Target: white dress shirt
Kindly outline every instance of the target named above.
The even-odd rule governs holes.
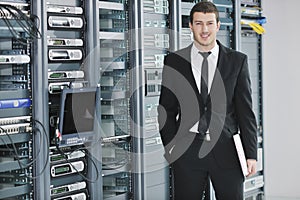
[[[199,92],[200,94],[201,92],[201,88],[200,84],[201,76],[201,70],[203,59],[203,58],[200,53],[199,55],[199,51],[196,47],[194,43],[191,49],[191,60],[192,70]],[[210,91],[212,83],[216,68],[217,68],[217,64],[219,52],[219,46],[216,42],[216,44],[212,50],[211,49],[211,54],[209,55],[207,59],[208,61],[208,94]]]

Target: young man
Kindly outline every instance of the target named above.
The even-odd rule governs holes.
[[[242,141],[247,161],[249,176],[256,173],[257,146],[256,121],[252,108],[250,80],[246,55],[223,46],[216,38],[217,33],[220,27],[219,14],[214,4],[210,2],[200,2],[193,7],[190,13],[190,28],[193,33],[194,41],[190,46],[165,57],[163,75],[162,88],[160,98],[160,105],[158,109],[159,116],[160,132],[165,149],[165,156],[173,170],[175,200],[200,200],[207,184],[207,178],[211,179],[218,200],[243,200],[243,185],[244,177],[241,169],[232,136],[240,131]]]

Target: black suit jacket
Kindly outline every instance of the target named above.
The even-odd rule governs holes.
[[[219,46],[219,55],[216,72],[213,80],[210,93],[211,101],[210,109],[212,114],[209,129],[212,141],[202,143],[202,155],[205,155],[212,150],[220,165],[226,167],[234,167],[238,165],[238,160],[233,141],[232,136],[240,130],[242,141],[247,159],[257,159],[257,128],[255,116],[252,109],[252,102],[249,72],[246,55],[231,49],[227,48],[217,41]],[[191,61],[191,50],[192,44],[188,47],[170,54],[165,57],[161,92],[158,110],[158,117],[161,137],[165,148],[165,157],[170,163],[175,161],[185,153],[199,133],[191,132],[191,128],[199,121],[200,113],[203,112],[204,106],[192,72]]]

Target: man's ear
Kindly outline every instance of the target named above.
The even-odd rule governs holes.
[[[189,28],[192,30],[193,27],[191,22],[189,22]]]
[[[217,23],[217,30],[219,31],[221,24],[219,20]]]

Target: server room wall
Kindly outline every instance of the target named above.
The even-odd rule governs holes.
[[[265,153],[265,169],[266,195],[268,200],[291,199],[300,199],[299,181],[300,173],[299,169],[300,165],[299,155],[300,149],[299,143],[300,137],[299,131],[300,95],[299,91],[300,81],[299,76],[300,72],[299,63],[299,33],[300,29],[297,24],[298,14],[298,10],[300,6],[300,1],[296,0],[288,0],[284,1],[262,1],[265,14],[268,20],[266,27],[267,32],[264,37],[264,47],[263,51],[264,69],[263,73],[264,87],[264,112]]]

